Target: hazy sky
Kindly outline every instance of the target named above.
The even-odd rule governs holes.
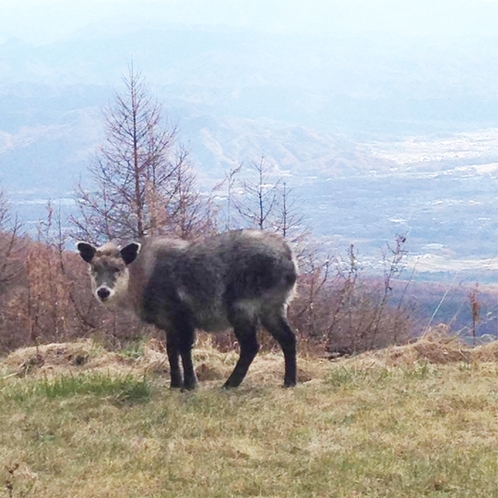
[[[0,42],[15,37],[38,43],[48,43],[65,37],[90,25],[97,25],[112,32],[117,30],[130,29],[136,24],[165,23],[196,24],[217,24],[276,32],[287,31],[344,35],[373,30],[396,34],[449,36],[465,34],[484,34],[495,35],[498,23],[498,0],[139,0],[0,0]]]

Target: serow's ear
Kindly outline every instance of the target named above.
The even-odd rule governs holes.
[[[136,242],[132,242],[121,249],[120,253],[122,258],[126,265],[132,264],[131,263],[135,260],[139,253],[141,248],[141,244]]]
[[[76,246],[83,260],[90,264],[96,252],[96,248],[89,244],[85,242],[77,242]]]

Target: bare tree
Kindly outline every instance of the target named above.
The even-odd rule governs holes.
[[[282,182],[279,187],[280,197],[278,216],[276,219],[276,230],[293,243],[295,248],[296,254],[299,260],[303,258],[306,252],[315,251],[318,249],[309,246],[311,231],[305,220],[305,216],[301,214],[297,202],[297,198],[294,193],[294,189],[288,186],[286,182]]]
[[[12,218],[9,208],[9,203],[4,192],[0,189],[0,293],[5,291],[8,286],[16,279],[22,268],[22,263],[16,254],[21,243],[21,225],[17,217]]]
[[[8,318],[9,312],[9,305],[12,300],[12,295],[22,278],[23,266],[23,259],[20,253],[23,249],[25,244],[25,240],[21,233],[21,225],[17,218],[11,216],[9,202],[4,192],[0,189],[0,351],[6,335],[13,336],[18,332],[16,328],[11,326]]]
[[[191,239],[199,236],[217,232],[218,225],[217,220],[217,209],[214,205],[211,194],[202,194],[196,187],[195,183],[196,179],[194,173],[192,165],[188,160],[185,159],[180,162],[174,173],[176,188],[173,195],[167,199],[167,204],[166,211],[168,220],[171,222],[168,231],[177,236],[184,239]]]
[[[233,206],[240,217],[241,224],[264,230],[276,231],[295,244],[300,245],[309,234],[309,229],[304,222],[304,216],[300,214],[296,205],[296,199],[294,195],[294,189],[273,172],[271,166],[265,163],[264,156],[258,163],[252,162],[247,169],[253,174],[252,178],[245,174],[245,179],[238,181],[237,176],[241,173],[242,165],[229,171],[222,183],[217,186],[227,185],[226,229],[232,228],[234,223],[232,210]],[[298,259],[302,254],[304,248],[300,248],[297,252]]]
[[[475,347],[477,338],[477,326],[480,321],[481,304],[479,300],[479,285],[477,282],[474,287],[468,296],[470,304],[472,320],[472,342]]]
[[[104,128],[105,138],[89,167],[94,186],[92,190],[86,189],[80,181],[76,186],[75,192],[80,213],[71,219],[78,236],[94,242],[112,239],[134,238],[162,232],[176,232],[175,223],[182,222],[181,236],[191,231],[185,216],[199,214],[194,208],[195,203],[200,200],[195,193],[195,178],[188,162],[188,152],[177,144],[177,127],[163,128],[162,108],[150,95],[144,79],[130,64],[128,75],[123,77],[124,91],[116,96],[114,103],[104,111]]]
[[[258,163],[254,162],[249,165],[250,169],[256,174],[256,180],[243,180],[241,183],[241,194],[234,197],[232,201],[236,209],[244,221],[253,227],[261,229],[277,230],[278,206],[280,199],[279,191],[280,179],[275,181],[272,177],[271,172],[271,167],[266,164],[263,156]]]
[[[218,184],[214,188],[215,191],[220,189],[226,185],[226,192],[227,200],[225,218],[225,229],[228,230],[234,228],[233,223],[234,222],[233,217],[232,209],[234,202],[234,190],[236,189],[237,181],[237,176],[240,172],[242,168],[242,163],[238,166],[230,169],[228,173],[225,173],[225,178]]]

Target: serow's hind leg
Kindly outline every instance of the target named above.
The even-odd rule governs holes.
[[[227,380],[223,387],[228,388],[238,387],[245,377],[250,365],[259,351],[259,345],[257,341],[257,325],[256,321],[242,316],[233,317],[231,321],[234,327],[234,332],[240,347],[240,356],[236,365],[233,371]]]
[[[269,313],[262,319],[262,323],[266,330],[277,340],[283,351],[285,364],[284,387],[292,387],[296,385],[297,381],[296,350],[296,337],[289,324],[284,312],[280,313]]]

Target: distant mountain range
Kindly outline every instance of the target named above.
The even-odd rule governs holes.
[[[0,181],[24,219],[33,222],[42,217],[45,200],[62,198],[70,210],[72,185],[80,176],[85,179],[87,163],[102,135],[102,107],[112,100],[130,61],[143,73],[171,123],[179,125],[181,141],[190,149],[202,189],[209,189],[233,166],[264,158],[292,186],[316,235],[327,241],[333,252],[339,253],[355,241],[368,265],[378,265],[385,242],[401,231],[408,234],[409,248],[421,272],[462,272],[463,277],[493,280],[497,276],[498,216],[495,199],[498,192],[498,109],[496,49],[498,37],[460,38],[451,40],[393,39],[374,33],[360,37],[275,35],[227,29],[168,26],[112,34],[98,25],[52,45],[34,46],[13,39],[0,46]]]

